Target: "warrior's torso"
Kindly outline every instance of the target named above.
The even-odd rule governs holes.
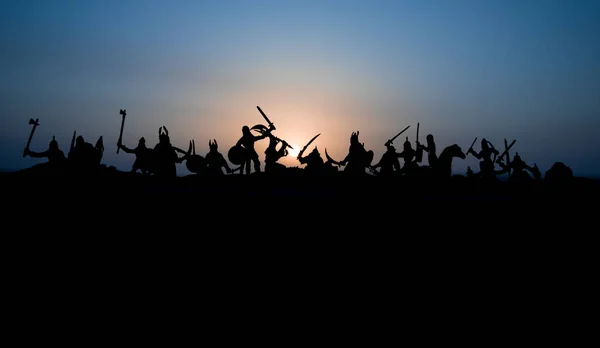
[[[245,151],[255,151],[254,144],[256,140],[254,135],[250,134],[246,135],[245,133],[240,140],[241,145],[247,150]]]
[[[75,146],[69,155],[69,160],[70,160],[78,165],[89,165],[97,163],[98,153],[97,149],[91,144],[86,142],[79,145]]]
[[[177,154],[175,150],[172,146],[171,144],[164,144],[158,143],[154,148],[155,155],[161,160],[167,161],[171,161],[175,162],[177,158]]]
[[[305,164],[307,169],[311,169],[316,168],[321,166],[325,163],[319,153],[317,153],[311,152],[310,154],[305,157],[303,157],[299,158],[300,163]]]
[[[59,149],[57,150],[50,150],[48,153],[48,161],[52,163],[57,163],[61,162],[65,160],[65,156],[63,151]]]
[[[225,159],[223,155],[221,153],[217,152],[208,152],[205,157],[206,163],[209,168],[220,168],[225,165]]]
[[[386,151],[382,156],[381,161],[380,159],[380,164],[382,171],[393,171],[395,167],[399,169],[400,166],[397,155],[395,151]]]

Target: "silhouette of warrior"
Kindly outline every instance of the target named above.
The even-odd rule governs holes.
[[[185,152],[172,146],[166,127],[163,126],[159,128],[159,143],[154,148],[154,175],[165,178],[172,178],[176,177],[176,163],[181,163],[184,159],[178,157],[177,152],[181,152],[185,154]]]
[[[101,142],[101,136],[99,139],[96,147],[89,143],[85,141],[83,137],[80,134],[76,139],[75,144],[71,150],[68,155],[68,159],[69,163],[77,167],[82,168],[87,168],[99,165],[102,157],[102,147],[100,146]]]
[[[224,157],[218,150],[218,145],[216,140],[210,141],[209,139],[209,151],[205,157],[205,162],[207,166],[207,175],[224,175],[222,168],[224,167],[227,173],[231,173],[232,171]]]
[[[350,138],[350,143],[349,152],[347,156],[339,164],[343,166],[345,165],[344,172],[352,174],[366,174],[365,169],[370,167],[374,154],[372,150],[367,151],[364,146],[364,143],[360,143],[358,138],[359,134],[359,131],[353,132]]]
[[[427,134],[426,139],[427,145],[420,144],[419,143],[418,148],[420,148],[428,153],[428,163],[430,167],[436,166],[435,165],[435,163],[438,159],[436,151],[436,145],[434,141],[434,138],[432,134]]]
[[[131,154],[135,154],[136,158],[132,166],[131,172],[135,172],[139,170],[144,174],[149,174],[151,171],[151,149],[147,148],[146,145],[145,138],[141,137],[138,142],[137,148],[132,149],[128,148],[119,141],[117,146],[125,152]]]
[[[252,134],[249,127],[245,125],[242,128],[242,136],[235,145],[244,147],[245,159],[245,164],[246,174],[250,174],[250,166],[252,161],[254,165],[255,172],[260,172],[260,162],[259,157],[254,147],[255,142],[259,140],[263,139],[267,136],[266,132],[258,136]],[[244,170],[244,165],[243,163],[239,174],[243,174]],[[274,128],[270,124],[269,129],[271,130]]]
[[[271,172],[285,169],[287,167],[281,163],[277,163],[278,160],[288,155],[288,143],[284,140],[282,140],[273,135],[271,131],[267,130],[265,133],[269,139],[269,144],[265,151],[265,172]],[[276,147],[279,143],[282,143],[278,151]]]
[[[382,176],[388,176],[393,175],[397,172],[399,172],[401,168],[400,163],[398,159],[398,155],[394,146],[386,143],[387,150],[382,156],[379,162],[371,167],[374,171],[375,170],[380,167],[381,169],[378,174]]]
[[[405,174],[414,172],[418,168],[418,164],[416,162],[416,157],[415,159],[416,151],[412,147],[411,143],[408,141],[408,137],[403,145],[403,151],[396,156],[403,158],[404,162],[404,166],[402,170]]]
[[[510,181],[528,181],[532,179],[531,175],[525,171],[527,170],[532,174],[535,179],[541,179],[541,173],[539,169],[536,164],[532,167],[530,166],[522,160],[518,153],[515,153],[513,160],[507,165],[503,162],[497,162],[504,170],[506,172],[512,171],[509,178]]]
[[[48,158],[48,163],[56,164],[60,164],[65,162],[66,158],[63,151],[59,147],[57,142],[54,136],[53,137],[49,144],[49,148],[45,151],[41,152],[36,152],[32,151],[28,148],[25,149],[25,154],[31,157],[36,158]]]
[[[302,164],[306,164],[304,169],[306,174],[310,175],[323,173],[326,168],[322,157],[316,146],[314,148],[308,155],[304,156],[302,152],[297,156],[297,160]]]
[[[495,149],[491,143],[484,138],[481,141],[481,149],[479,153],[475,152],[471,147],[467,153],[467,154],[471,153],[474,157],[480,160],[480,174],[481,178],[488,179],[495,178],[497,173],[496,172],[494,166],[495,157],[499,154],[499,151]],[[494,154],[494,159],[490,158]]]

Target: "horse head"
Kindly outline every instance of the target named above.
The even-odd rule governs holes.
[[[465,159],[466,157],[465,153],[462,150],[459,145],[455,144],[454,144],[445,148],[440,155],[440,159],[442,158],[446,158],[450,160],[455,157],[462,158],[460,159]]]

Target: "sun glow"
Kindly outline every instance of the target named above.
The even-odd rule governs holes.
[[[292,145],[292,149],[288,148],[288,156],[293,157],[291,158],[296,158],[300,150],[300,148],[299,146],[294,144],[290,144],[291,147]]]

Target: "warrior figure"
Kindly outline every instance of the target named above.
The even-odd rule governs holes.
[[[472,154],[476,158],[480,160],[480,177],[483,179],[495,179],[497,174],[499,174],[495,171],[494,164],[495,158],[499,153],[499,151],[495,149],[491,143],[484,138],[481,141],[481,149],[479,153],[475,152],[472,147],[468,150],[467,154]],[[494,154],[494,159],[490,158]]]
[[[393,175],[399,172],[401,168],[395,148],[391,143],[386,143],[387,150],[382,156],[379,162],[371,167],[374,172],[377,168],[381,168],[378,174],[381,176],[388,176]]]
[[[345,166],[344,171],[349,174],[356,174],[361,175],[366,174],[365,169],[370,167],[373,159],[374,154],[372,150],[367,151],[364,146],[364,143],[360,143],[358,138],[359,136],[359,131],[353,132],[350,138],[350,145],[348,154],[340,163],[340,165]]]
[[[138,142],[138,145],[133,149],[128,148],[119,141],[117,145],[120,149],[127,153],[131,154],[135,154],[135,160],[132,166],[131,172],[134,173],[140,170],[142,174],[146,175],[152,172],[151,169],[151,162],[152,158],[151,149],[147,148],[145,138],[141,137]]]
[[[32,151],[28,148],[25,149],[25,154],[31,157],[36,158],[48,158],[48,163],[55,164],[60,164],[64,163],[65,159],[66,159],[63,151],[59,147],[57,142],[54,136],[53,137],[49,144],[49,148],[45,151],[41,152],[36,152]]]
[[[246,174],[250,174],[250,168],[251,162],[253,163],[255,172],[260,172],[260,162],[259,157],[256,151],[254,146],[255,142],[265,138],[268,134],[263,134],[256,136],[252,134],[249,127],[246,125],[242,127],[242,136],[235,145],[244,147],[244,161],[243,165],[245,164]],[[245,168],[242,166],[239,174],[243,174]],[[274,127],[270,126],[269,128],[271,129]]]
[[[413,174],[418,169],[418,165],[415,160],[416,153],[412,146],[407,137],[403,145],[403,151],[396,156],[403,158],[404,162],[404,166],[402,170],[404,174]]]
[[[232,171],[224,157],[218,150],[218,145],[216,139],[211,142],[209,139],[209,152],[205,155],[205,160],[207,167],[207,174],[212,175],[224,175],[222,168],[226,168],[225,169],[227,173],[231,173]]]
[[[170,178],[176,177],[176,163],[181,163],[184,159],[184,157],[178,158],[177,152],[186,154],[187,153],[173,146],[172,147],[166,126],[159,127],[159,143],[154,147],[153,152],[154,174],[159,177]]]

